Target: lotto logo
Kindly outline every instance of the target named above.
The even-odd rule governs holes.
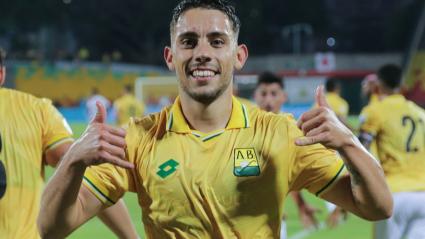
[[[167,161],[159,166],[159,170],[157,173],[157,175],[164,179],[176,171],[179,164],[178,162],[173,159],[171,159]]]

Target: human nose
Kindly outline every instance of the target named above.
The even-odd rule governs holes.
[[[205,41],[201,41],[197,46],[194,51],[195,59],[197,62],[202,63],[210,62],[211,60],[211,49],[210,45],[206,42]]]

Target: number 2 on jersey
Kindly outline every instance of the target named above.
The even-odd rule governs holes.
[[[425,140],[425,125],[422,119],[420,119],[417,121],[415,121],[412,117],[408,116],[403,116],[402,120],[402,124],[405,128],[406,127],[410,126],[410,130],[406,143],[406,152],[416,152],[420,149],[416,146],[412,146],[412,142],[415,135],[417,131],[418,126],[417,126],[419,123],[422,128],[424,135],[424,142]]]
[[[6,189],[6,185],[7,181],[6,178],[6,173],[4,165],[2,161],[1,162],[1,157],[0,157],[0,199],[4,196]],[[2,156],[1,155],[3,147],[3,143],[2,138],[0,133],[0,156]]]

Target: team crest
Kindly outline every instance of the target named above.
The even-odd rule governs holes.
[[[260,169],[257,156],[254,148],[235,148],[234,151],[234,175],[240,177],[252,176],[256,176],[260,175]]]

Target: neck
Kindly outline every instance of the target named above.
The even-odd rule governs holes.
[[[201,103],[191,98],[190,96],[183,92],[181,92],[180,96],[182,111],[191,128],[205,133],[220,129],[224,129],[226,126],[230,118],[232,110],[232,100],[231,87],[227,87],[229,88],[215,100],[212,103],[208,104]]]
[[[399,90],[398,88],[396,89],[392,89],[384,88],[386,89],[381,89],[379,96],[380,99],[382,99],[389,96],[397,94],[399,94]]]

